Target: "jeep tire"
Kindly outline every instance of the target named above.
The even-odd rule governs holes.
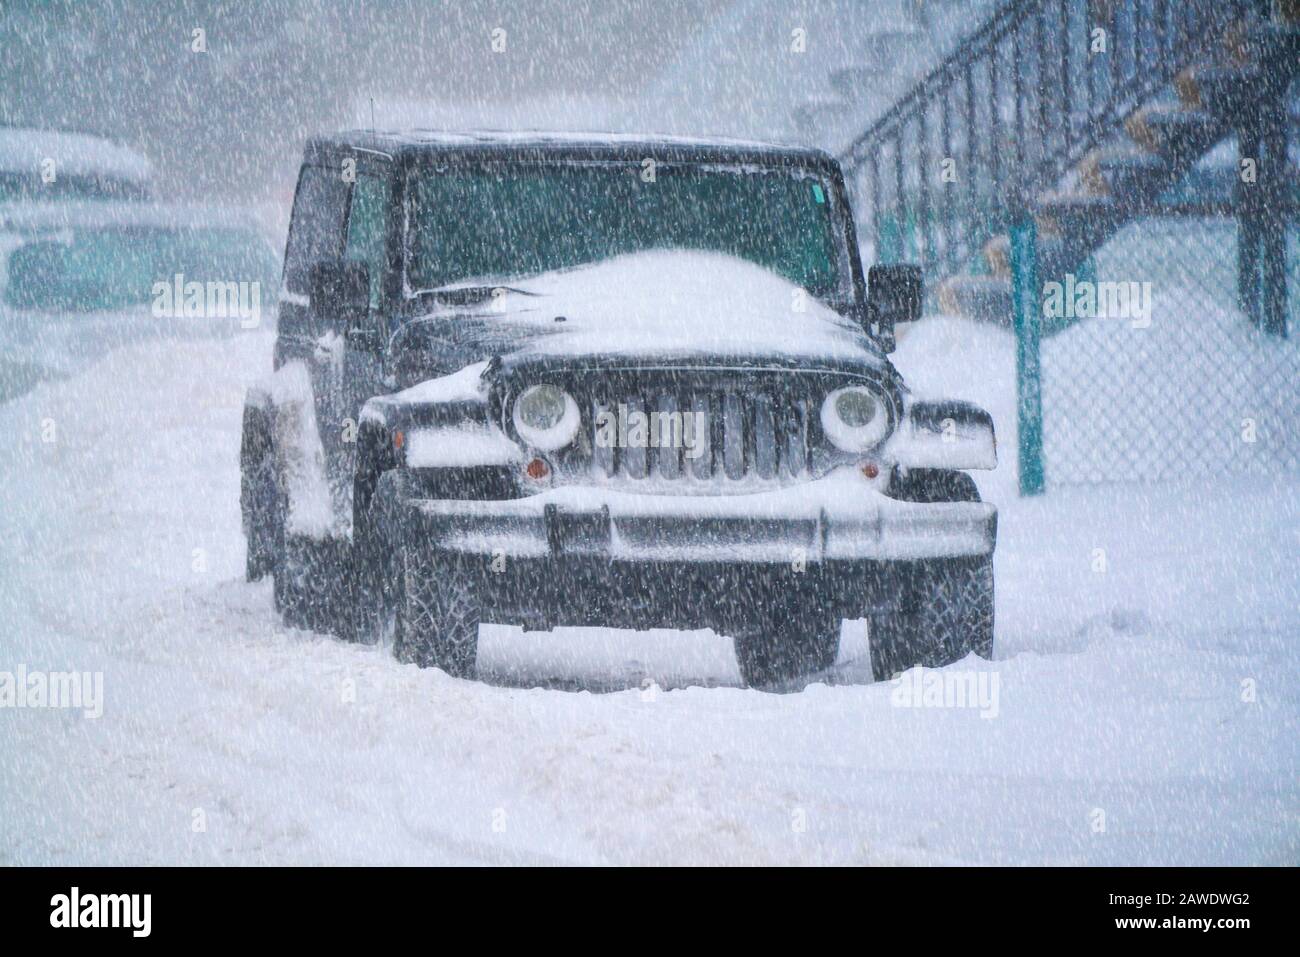
[[[364,499],[354,492],[354,502],[365,502],[364,507],[357,509],[353,525],[351,620],[351,639],[368,645],[380,642],[394,625],[397,603],[402,593],[401,555],[403,546],[403,525],[399,518],[400,500],[400,476],[394,469],[382,474],[375,483],[373,492]]]
[[[394,640],[394,654],[399,660],[415,664],[422,668],[437,667],[456,677],[471,678],[476,675],[478,632],[480,609],[467,570],[453,559],[432,554],[426,548],[416,547],[402,548],[402,573],[399,577]]]
[[[761,687],[780,684],[808,674],[826,670],[834,664],[839,650],[840,620],[817,613],[810,621],[803,618],[796,609],[786,620],[778,620],[774,617],[764,625],[745,630],[733,638],[736,657],[743,680],[748,687]]]
[[[286,625],[331,634],[342,634],[347,617],[348,542],[332,539],[321,540],[286,533],[273,570],[275,607],[281,614]]]
[[[971,652],[989,660],[992,656],[994,635],[994,581],[992,556],[978,556],[906,563],[900,570],[900,602],[896,612],[871,619],[869,639],[873,676],[877,681],[886,680],[915,666],[940,667],[962,659]]]

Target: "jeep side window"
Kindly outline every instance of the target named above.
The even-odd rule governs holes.
[[[372,312],[378,308],[386,258],[387,222],[387,182],[379,177],[363,174],[358,176],[353,187],[347,230],[345,256],[348,260],[367,264],[369,272],[369,305]]]
[[[319,167],[304,167],[296,192],[285,258],[285,288],[292,293],[306,294],[309,274],[312,265],[323,260],[336,259],[341,255],[348,186],[338,170]]]

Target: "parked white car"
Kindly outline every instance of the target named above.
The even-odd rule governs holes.
[[[256,328],[271,314],[280,281],[278,253],[245,211],[131,202],[83,202],[0,205],[0,402],[21,393],[42,379],[65,376],[114,347],[146,337],[227,334]]]

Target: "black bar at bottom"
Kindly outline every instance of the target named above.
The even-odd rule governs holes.
[[[201,869],[39,868],[0,870],[0,919],[9,953],[28,953],[22,943],[192,943],[205,945],[291,942],[298,953],[318,942],[339,953],[342,947],[418,937],[429,945],[499,944],[506,935],[547,942],[699,939],[712,931],[734,941],[752,932],[805,935],[833,923],[841,934],[856,925],[868,941],[900,933],[917,946],[1046,940],[1166,941],[1180,945],[1198,939],[1231,948],[1292,931],[1291,874],[1281,869],[897,869],[853,872],[786,871],[678,872],[670,876],[643,871],[594,873],[578,869],[538,876],[521,872],[462,871],[451,873],[420,869]]]

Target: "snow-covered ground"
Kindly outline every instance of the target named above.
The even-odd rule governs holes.
[[[996,708],[904,708],[892,684],[870,685],[865,627],[848,625],[838,666],[797,694],[742,690],[728,641],[715,635],[568,630],[549,635],[487,627],[481,654],[485,681],[469,683],[394,662],[388,651],[283,628],[273,611],[269,583],[243,583],[237,457],[243,386],[269,367],[270,335],[261,332],[229,340],[143,343],[121,349],[65,381],[47,382],[0,409],[0,669],[103,672],[103,717],[68,710],[0,708],[0,863],[874,863],[1299,864],[1300,696],[1300,480],[1215,480],[1182,487],[1113,486],[1054,490],[1038,501],[1016,500],[1009,466],[981,481],[1001,506],[997,660],[953,665],[997,690]],[[1003,333],[946,320],[920,326],[901,343],[898,363],[917,385],[954,389],[991,407],[1010,456],[1010,345]]]

